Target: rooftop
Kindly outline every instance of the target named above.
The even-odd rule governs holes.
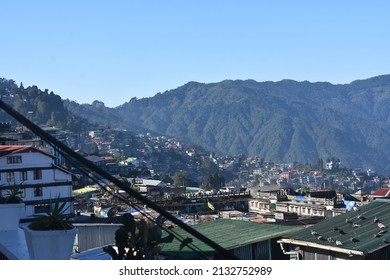
[[[248,221],[224,219],[203,222],[193,226],[198,232],[206,236],[224,248],[228,250],[263,241],[283,236],[302,229],[302,227],[271,224],[257,223]],[[214,254],[215,250],[196,238],[194,238],[183,230],[179,228],[175,228],[171,231],[185,238],[189,237],[193,239],[192,245],[200,250],[206,255],[210,255]],[[175,256],[180,248],[180,241],[176,239],[171,243],[163,244],[161,254],[167,256]],[[192,250],[188,247],[184,247],[178,256],[182,259],[193,259],[197,257],[197,253]]]
[[[380,197],[386,197],[390,195],[390,188],[382,188],[372,193],[371,196]]]
[[[55,157],[46,149],[43,149],[34,147],[27,145],[0,145],[0,157],[8,155],[8,154],[19,153],[38,152],[42,153],[51,157]]]
[[[281,242],[286,243],[297,244],[334,251],[343,252],[353,252],[354,254],[363,256],[381,249],[389,245],[390,237],[388,230],[390,223],[390,200],[378,199],[370,203],[361,207],[330,219],[327,219],[301,231],[289,235]]]
[[[220,220],[202,222],[193,226],[198,232],[206,236],[228,250],[263,241],[279,237],[302,229],[302,227],[271,224],[264,224],[251,222],[247,221],[237,220],[220,219]],[[161,256],[176,259],[196,259],[200,258],[197,252],[186,246],[180,251],[181,240],[174,239],[172,243],[167,243],[161,244]],[[178,227],[171,230],[175,236],[179,236],[184,239],[188,237],[192,239],[190,246],[196,249],[206,256],[214,256],[215,250]],[[102,246],[73,255],[71,259],[84,260],[108,260],[112,258],[108,254],[104,252]]]
[[[2,156],[13,153],[22,149],[26,148],[26,146],[7,145],[0,145],[0,156]]]

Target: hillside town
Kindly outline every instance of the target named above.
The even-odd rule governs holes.
[[[136,135],[129,131],[106,128],[77,134],[50,127],[42,127],[43,131],[59,140],[91,163],[127,185],[141,196],[212,239],[239,258],[248,259],[388,259],[390,252],[387,239],[390,218],[386,211],[390,206],[390,194],[389,177],[370,170],[343,166],[337,158],[320,159],[315,163],[278,163],[258,157],[218,155],[166,136]],[[99,256],[110,257],[102,248],[115,242],[115,232],[119,226],[118,218],[126,213],[138,217],[146,213],[156,219],[160,213],[142,203],[114,184],[101,177],[92,175],[70,161],[58,148],[50,145],[23,126],[14,126],[9,123],[0,123],[0,135],[1,197],[5,197],[16,184],[25,206],[19,223],[28,223],[33,215],[44,213],[56,197],[67,206],[65,214],[79,229],[70,259],[95,259]],[[14,248],[12,243],[21,238],[20,228],[0,230],[0,259],[27,259],[34,258],[25,245]],[[159,254],[159,258],[176,258],[180,244],[171,242]],[[197,238],[194,242],[210,260],[220,257],[216,251],[204,246]],[[233,226],[237,238],[229,245],[226,229]],[[371,227],[374,219],[376,227],[368,230],[376,243],[372,243],[363,233],[363,228]],[[180,258],[195,259],[200,258],[189,250],[184,249]],[[325,230],[322,224],[327,224],[327,236],[320,232]],[[171,227],[178,231],[184,230],[171,223]],[[345,238],[336,237],[336,232]]]

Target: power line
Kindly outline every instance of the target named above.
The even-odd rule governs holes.
[[[160,228],[166,232],[172,235],[174,238],[183,243],[186,239],[177,233],[168,228],[162,224],[165,222],[160,222],[151,215],[147,214],[146,212],[142,212],[141,208],[134,203],[132,203],[107,188],[107,184],[104,185],[96,179],[90,174],[81,166],[67,155],[63,153],[63,155],[72,165],[78,169],[86,176],[98,185],[105,191],[123,202],[129,206],[137,210],[143,216],[147,219],[153,222]],[[185,245],[198,255],[206,259],[207,257],[202,251],[202,250],[192,243],[189,243]]]
[[[73,158],[73,159],[89,169],[92,170],[102,177],[113,183],[128,194],[157,212],[176,225],[191,234],[217,251],[227,259],[238,259],[238,257],[232,254],[224,248],[215,242],[203,235],[174,216],[161,207],[141,195],[123,182],[114,177],[104,170],[100,168],[74,151],[66,145],[61,142],[53,136],[49,134],[2,101],[0,99],[0,107],[6,112],[29,129],[31,131],[49,144]]]

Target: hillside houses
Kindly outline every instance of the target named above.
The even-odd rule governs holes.
[[[105,128],[106,129],[93,130],[75,135],[74,133],[46,127],[45,130],[69,145],[81,154],[91,158],[94,163],[101,165],[112,174],[128,177],[136,177],[141,172],[150,171],[152,176],[163,173],[172,176],[179,172],[186,172],[192,180],[197,181],[200,187],[208,171],[201,166],[206,161],[211,160],[219,173],[224,176],[226,184],[237,187],[255,187],[276,184],[284,188],[311,190],[326,189],[336,189],[343,191],[353,192],[363,189],[367,194],[377,189],[388,181],[385,176],[381,176],[370,170],[365,171],[357,169],[348,170],[339,166],[337,170],[329,169],[325,166],[313,166],[294,163],[275,163],[271,161],[266,161],[260,157],[252,157],[219,155],[211,154],[198,147],[187,145],[173,138],[148,134],[141,134],[137,135],[129,131]],[[21,141],[27,141],[35,147],[46,145],[31,135],[28,141],[28,131],[16,130],[10,126],[4,125],[0,132],[0,138],[3,144],[20,145],[26,143]],[[64,160],[52,149],[58,163],[64,164]],[[131,158],[131,164],[127,159]]]

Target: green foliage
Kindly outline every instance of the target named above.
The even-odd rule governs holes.
[[[161,181],[168,184],[168,183],[170,184],[174,184],[174,180],[168,175],[164,173],[160,173],[159,176]]]
[[[110,245],[103,248],[106,253],[110,254],[113,260],[132,260],[153,259],[160,253],[161,249],[160,244],[173,242],[173,235],[169,235],[165,237],[162,237],[162,229],[156,224],[152,222],[143,220],[138,220],[136,221],[132,215],[127,213],[122,216],[122,226],[115,232],[115,244],[117,249]]]
[[[12,186],[8,186],[6,192],[6,196],[2,196],[1,194],[2,194],[0,191],[0,200],[0,204],[10,204],[23,203],[23,198],[22,200],[21,196],[23,193],[20,186],[18,185],[14,185]]]
[[[31,86],[24,88],[22,83],[19,88],[14,81],[10,80],[0,79],[0,95],[4,101],[13,107],[14,109],[28,118],[38,125],[46,126],[52,126],[77,132],[81,131],[86,127],[87,121],[70,113],[65,107],[61,97],[47,90],[42,91],[36,86]],[[13,121],[8,114],[1,111],[0,114],[2,121]]]
[[[187,173],[183,172],[177,172],[173,177],[174,185],[177,186],[188,186],[189,184],[189,178]]]
[[[66,207],[66,202],[61,202],[59,196],[54,202],[50,204],[47,210],[44,214],[34,215],[35,219],[27,226],[32,230],[66,230],[74,228],[73,224],[65,219],[67,218],[66,211],[70,206]]]
[[[220,174],[215,172],[215,173],[212,174],[205,177],[203,183],[204,188],[207,190],[215,189],[218,190],[223,187],[225,186],[225,181],[224,177]]]
[[[241,154],[260,156],[266,160],[273,160],[279,162],[307,162],[318,167],[318,159],[325,159],[337,155],[342,165],[354,167],[369,168],[382,172],[390,170],[390,120],[388,108],[390,107],[390,75],[384,75],[343,85],[335,85],[324,82],[313,83],[284,80],[277,82],[258,82],[251,80],[226,80],[218,83],[206,84],[191,82],[176,89],[160,93],[151,98],[133,99],[119,107],[107,108],[102,102],[96,101],[91,104],[80,104],[67,100],[61,102],[59,97],[47,91],[41,91],[35,86],[25,88],[17,86],[13,80],[0,79],[0,95],[8,97],[13,95],[12,102],[15,108],[38,124],[60,125],[74,131],[79,130],[86,124],[86,120],[100,126],[114,126],[128,129],[138,133],[152,132],[162,135],[169,135],[218,153],[234,155]],[[174,160],[180,162],[180,158],[172,154]],[[6,116],[0,112],[1,119]]]
[[[329,83],[315,83],[284,80],[279,82],[227,81],[211,84],[202,84],[193,82],[150,98],[138,99],[116,108],[125,121],[130,121],[160,134],[174,136],[222,154],[236,155],[241,153],[260,156],[267,160],[271,159],[280,162],[307,162],[317,165],[317,160],[337,155],[343,165],[374,169],[380,172],[390,169],[390,152],[387,148],[390,144],[390,119],[388,113],[390,102],[390,74],[344,85],[333,85]]]
[[[188,174],[184,172],[177,172],[173,177],[173,184],[176,186],[196,187],[198,187],[198,184],[188,176]]]
[[[201,173],[205,175],[208,175],[219,171],[219,169],[217,165],[211,158],[207,157],[203,159],[202,163],[199,168]]]

